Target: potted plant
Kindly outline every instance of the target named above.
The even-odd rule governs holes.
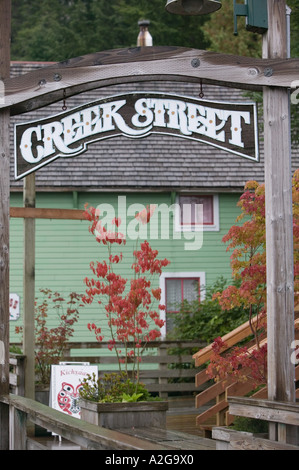
[[[166,428],[166,412],[168,408],[168,402],[153,398],[142,383],[137,383],[129,378],[125,372],[118,372],[116,373],[106,374],[102,377],[89,376],[82,381],[82,387],[80,391],[80,396],[81,418],[87,422],[112,429],[130,428],[137,427],[155,427]]]
[[[161,295],[161,289],[152,287],[152,277],[161,274],[163,268],[169,264],[168,259],[158,259],[158,251],[152,249],[147,241],[141,242],[137,241],[137,246],[133,253],[133,261],[131,268],[133,274],[130,280],[117,273],[115,268],[123,261],[122,253],[114,253],[113,247],[120,248],[127,243],[124,234],[117,231],[121,223],[120,218],[114,218],[112,222],[113,230],[109,230],[101,224],[99,211],[92,207],[86,207],[85,216],[91,223],[89,230],[95,237],[97,242],[106,246],[108,253],[107,260],[91,262],[90,267],[94,275],[94,278],[85,278],[86,294],[82,299],[84,303],[90,304],[96,299],[103,304],[107,318],[109,335],[109,349],[115,352],[118,362],[119,371],[115,374],[111,374],[97,380],[93,376],[84,381],[81,393],[81,415],[82,419],[104,426],[121,428],[135,426],[165,426],[168,403],[150,399],[150,395],[140,381],[140,367],[147,342],[159,338],[164,321],[160,319],[159,310],[166,308],[160,304],[157,310],[153,308],[153,301],[160,301]],[[140,223],[147,224],[154,210],[152,206],[146,208],[135,216]],[[88,325],[89,330],[94,332],[97,341],[104,341],[103,327],[93,323]],[[144,411],[148,410],[148,415],[144,419]],[[97,415],[92,417],[92,412]]]

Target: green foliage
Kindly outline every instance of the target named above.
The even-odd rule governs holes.
[[[212,15],[210,19],[203,27],[206,38],[208,38],[211,43],[210,48],[212,51],[250,57],[261,57],[262,51],[262,36],[259,34],[255,34],[247,31],[245,27],[245,18],[243,17],[238,18],[238,35],[234,36],[234,31],[233,0],[222,0],[222,8]]]
[[[268,433],[268,423],[265,421],[258,419],[254,419],[242,417],[236,417],[234,418],[234,422],[232,426],[234,430],[238,431],[249,432],[256,434],[257,433]]]
[[[127,378],[127,374],[117,372],[119,373],[104,374],[104,376],[96,379],[95,374],[89,375],[82,380],[82,387],[80,391],[80,395],[82,398],[96,402],[106,403],[127,402],[147,401],[153,399],[142,383],[135,383]]]
[[[186,340],[197,340],[209,343],[213,341],[216,337],[224,335],[238,326],[248,319],[248,312],[242,308],[234,308],[229,312],[224,312],[221,308],[217,299],[213,299],[213,295],[217,292],[222,292],[225,288],[226,282],[222,276],[210,287],[206,289],[205,299],[200,302],[196,300],[192,302],[184,300],[181,305],[179,313],[173,314],[174,328],[170,335],[172,338]]]
[[[298,39],[299,33],[299,0],[287,0],[287,4],[291,9],[292,11],[290,17],[290,21],[291,25],[290,26],[291,32],[290,36],[291,46],[291,57],[298,57],[299,55],[299,43]]]
[[[10,353],[14,354],[18,354],[22,355],[23,353],[22,349],[19,346],[15,345],[10,345],[9,350]]]
[[[153,37],[154,45],[158,46],[175,45],[203,49],[207,48],[209,41],[205,38],[201,27],[208,17],[184,17],[169,14],[165,10],[166,1],[160,0],[114,0],[110,3],[106,0],[12,0],[12,34],[11,53],[14,60],[59,61],[103,50],[136,46],[139,30],[138,21],[145,18],[150,20],[150,32]]]
[[[73,335],[74,331],[74,324],[78,321],[79,315],[79,308],[83,307],[81,300],[82,296],[74,292],[68,294],[67,298],[63,298],[59,292],[53,292],[49,289],[39,289],[42,296],[35,299],[35,364],[36,382],[44,385],[50,383],[51,371],[51,365],[59,363],[63,355],[68,342]],[[55,314],[55,326],[49,327],[49,316]],[[14,328],[17,334],[23,334],[23,326]]]
[[[141,397],[143,397],[143,393],[138,393],[140,394],[134,393],[131,395],[129,395],[125,393],[123,393],[122,398],[122,402],[136,402],[140,401]]]
[[[260,57],[262,52],[262,36],[248,32],[245,27],[245,17],[238,18],[238,36],[233,35],[233,0],[222,0],[222,8],[212,15],[188,16],[172,15],[165,11],[166,0],[114,0],[110,3],[106,0],[12,0],[12,34],[11,51],[13,60],[59,61],[98,51],[126,47],[135,47],[139,30],[138,21],[145,18],[150,20],[150,31],[153,37],[154,45],[161,46],[171,45],[210,50],[231,54],[255,57]],[[288,4],[292,10],[291,19],[291,43],[292,57],[297,57],[299,52],[299,20],[299,0],[288,0]]]

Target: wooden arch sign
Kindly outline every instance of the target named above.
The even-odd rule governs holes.
[[[102,99],[54,116],[32,122],[15,125],[15,179],[18,180],[61,157],[68,158],[84,153],[91,143],[121,135],[133,139],[143,138],[154,133],[185,138],[202,142],[254,161],[258,161],[258,146],[257,113],[255,103],[230,103],[201,100],[182,96],[159,93],[148,93],[134,92]]]
[[[66,98],[89,90],[116,84],[154,80],[164,80],[211,83],[220,86],[227,86],[241,89],[262,91],[263,87],[280,87],[286,89],[291,88],[298,78],[299,68],[299,59],[261,59],[223,54],[187,48],[163,46],[159,47],[142,47],[111,50],[91,54],[41,68],[17,77],[4,79],[5,97],[0,102],[0,109],[10,108],[11,115],[21,114],[40,108],[63,99],[65,92]]]

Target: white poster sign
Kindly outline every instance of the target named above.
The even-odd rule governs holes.
[[[20,298],[18,294],[14,293],[10,293],[9,298],[9,308],[10,320],[14,320],[13,321],[17,320],[20,316]]]
[[[61,363],[58,365],[51,365],[51,372],[50,397],[50,406],[55,409],[64,412],[64,413],[74,417],[80,418],[79,393],[83,379],[90,375],[95,374],[96,379],[98,376],[98,367],[89,365],[88,363]]]

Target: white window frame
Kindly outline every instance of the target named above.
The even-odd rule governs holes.
[[[160,282],[161,296],[160,305],[166,305],[166,279],[171,278],[171,279],[175,278],[176,279],[195,278],[199,279],[200,283],[200,301],[204,300],[205,296],[205,272],[195,271],[197,272],[165,272],[160,275]],[[161,339],[165,339],[166,335],[166,310],[160,310],[160,318],[164,321],[164,325],[161,329]]]
[[[175,217],[175,232],[182,232],[187,231],[185,232],[198,231],[220,231],[219,216],[219,198],[218,194],[204,193],[197,192],[199,193],[194,193],[194,196],[213,196],[213,210],[214,224],[210,225],[201,225],[203,226],[195,225],[181,225],[181,216],[180,205],[179,200],[180,196],[187,196],[190,194],[180,194],[176,196]]]

